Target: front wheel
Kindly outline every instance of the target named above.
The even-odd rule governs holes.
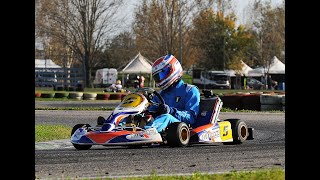
[[[166,136],[168,145],[172,147],[183,147],[188,145],[190,138],[190,131],[186,123],[182,122],[176,122],[171,124],[170,124],[167,129],[167,133]]]
[[[230,144],[240,144],[244,142],[248,137],[249,135],[248,128],[246,124],[246,123],[239,119],[228,119],[223,121],[229,121],[231,123],[231,127],[232,131],[233,142],[224,142],[223,144],[229,145]]]
[[[75,148],[79,150],[87,150],[91,148],[93,146],[91,145],[84,145],[76,144],[72,143]],[[73,135],[76,130],[80,128],[85,126],[86,127],[92,127],[88,124],[76,124],[73,128],[71,132],[71,136]]]

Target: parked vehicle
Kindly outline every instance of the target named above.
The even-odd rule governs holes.
[[[200,69],[194,69],[193,72],[193,84],[199,87],[199,88],[212,89],[231,89],[231,83],[230,85],[231,80],[230,75],[226,73],[223,71],[207,71]]]
[[[116,83],[118,77],[118,73],[117,69],[113,68],[104,68],[102,69],[98,69],[96,72],[95,78],[93,83],[95,88],[98,87],[103,87],[101,88],[109,87],[111,85]]]
[[[262,89],[264,85],[262,82],[252,77],[248,77],[246,82],[248,87],[251,89],[258,90]]]
[[[52,71],[44,72],[37,72],[39,71],[35,72],[35,86],[46,87],[52,87],[56,85],[57,81],[57,77],[56,73]]]

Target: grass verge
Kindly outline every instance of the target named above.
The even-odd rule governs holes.
[[[53,140],[63,139],[70,138],[70,135],[72,128],[64,125],[35,125],[35,142],[43,142]]]
[[[273,168],[271,169],[261,169],[254,171],[241,172],[235,171],[228,173],[216,174],[194,173],[190,176],[158,176],[155,174],[145,177],[133,177],[123,178],[121,179],[128,180],[136,180],[140,179],[147,180],[199,180],[205,180],[209,179],[222,180],[241,180],[245,179],[256,180],[268,179],[279,180],[284,180],[285,178],[285,173],[283,169],[279,168]]]
[[[149,176],[130,177],[114,178],[95,178],[103,180],[101,179],[109,180],[113,179],[128,180],[212,180],[210,179],[217,180],[241,180],[245,179],[256,180],[265,180],[269,179],[276,180],[284,180],[285,178],[285,171],[281,168],[273,168],[269,169],[261,169],[242,172],[243,171],[234,171],[227,173],[216,174],[196,173],[198,172],[191,174],[193,175],[184,175],[186,176],[181,175],[163,176],[159,176],[155,173],[153,173]],[[89,178],[84,178],[84,180],[89,180]]]
[[[245,179],[256,180],[268,179],[279,180],[284,180],[285,178],[285,173],[283,169],[279,168],[273,168],[271,169],[261,169],[254,171],[249,171],[245,172],[235,171],[229,173],[215,174],[198,173],[194,173],[190,176],[158,176],[155,174],[151,176],[140,178],[131,177],[125,178],[122,179],[129,180],[136,180],[141,179],[148,180],[152,179],[153,180],[201,180],[207,180],[211,179],[218,180],[241,180]]]

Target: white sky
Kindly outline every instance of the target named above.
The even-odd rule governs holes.
[[[247,7],[249,3],[253,3],[253,0],[234,0],[236,9],[235,11],[236,11],[237,18],[239,22],[239,23],[243,24],[245,20],[244,19],[245,16],[243,15],[247,12],[245,12],[245,8]],[[279,5],[284,1],[286,0],[263,0],[261,1],[266,2],[270,1],[273,6],[275,6]]]

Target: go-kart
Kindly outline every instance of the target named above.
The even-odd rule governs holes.
[[[204,97],[201,97],[200,106],[200,111],[195,124],[191,125],[183,122],[170,123],[164,131],[160,133],[153,127],[149,128],[145,128],[146,123],[152,120],[152,114],[147,110],[150,105],[160,106],[165,103],[161,95],[156,91],[151,88],[141,88],[134,92],[126,95],[120,103],[114,110],[108,118],[98,117],[96,126],[91,128],[90,124],[76,124],[71,131],[71,142],[76,149],[81,150],[85,150],[89,149],[94,145],[101,145],[105,146],[112,145],[117,145],[131,147],[140,147],[145,145],[149,146],[156,145],[168,145],[172,147],[183,147],[190,144],[213,143],[221,142],[224,144],[240,144],[247,140],[253,139],[253,128],[248,127],[245,122],[239,119],[232,119],[220,120],[218,116],[223,103],[220,98],[212,93],[212,91],[203,91]],[[158,103],[153,101],[153,96],[157,96],[161,103]]]

